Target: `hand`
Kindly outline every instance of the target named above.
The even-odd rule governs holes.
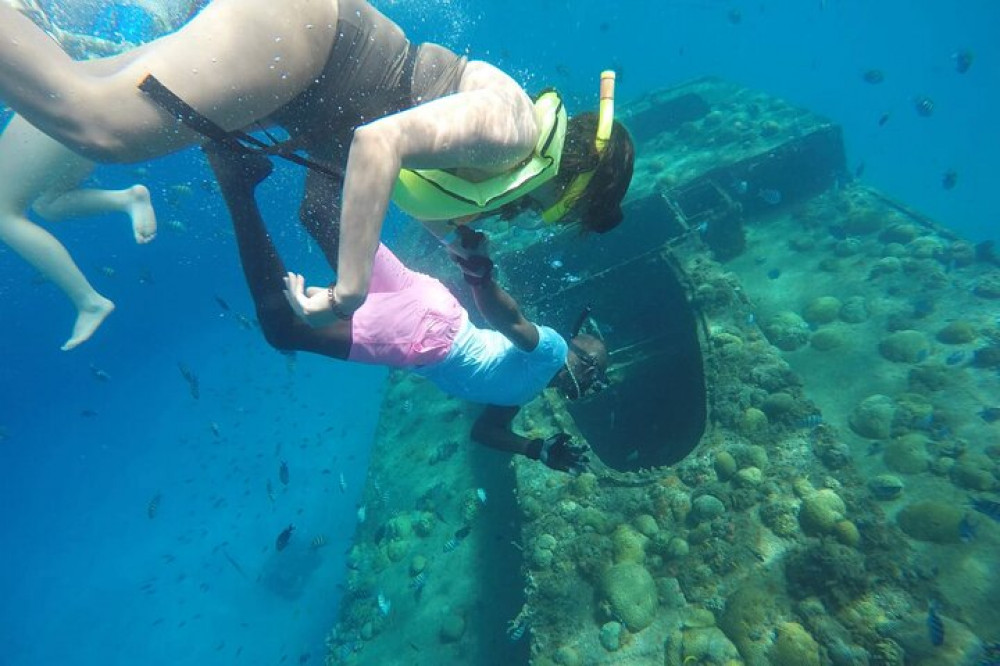
[[[543,441],[539,459],[551,469],[567,472],[575,475],[587,470],[589,463],[589,458],[587,454],[587,447],[573,444],[570,436],[565,433],[559,433],[548,438]]]
[[[457,261],[456,257],[467,259],[474,256],[481,256],[489,258],[489,237],[483,232],[474,230],[466,226],[457,226],[453,232],[457,239],[450,242],[446,247],[450,255]]]
[[[458,226],[455,232],[458,237],[456,241],[448,245],[447,249],[451,258],[462,270],[465,280],[472,285],[482,285],[491,279],[494,265],[489,256],[489,247],[488,238],[485,233],[472,230],[464,226]]]
[[[289,271],[284,279],[285,287],[284,294],[290,306],[298,317],[314,328],[321,328],[335,323],[340,319],[331,306],[327,288],[311,287],[305,288],[305,280],[303,276]]]

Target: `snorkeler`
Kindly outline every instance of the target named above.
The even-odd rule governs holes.
[[[114,304],[95,289],[73,260],[66,248],[51,234],[29,219],[26,212],[29,208],[48,221],[61,221],[78,216],[120,212],[129,215],[136,243],[144,244],[154,239],[156,231],[156,219],[147,188],[139,184],[120,190],[78,189],[79,184],[94,170],[95,164],[77,154],[15,115],[0,135],[0,239],[67,295],[78,312],[72,333],[62,346],[62,350],[70,350],[89,339],[114,308]],[[55,38],[64,39],[63,46],[72,45],[75,52],[95,45],[78,39],[78,35],[59,29],[35,3],[19,0],[14,4],[27,12]],[[120,49],[122,44],[102,43],[97,53],[108,53],[114,47]]]
[[[483,234],[463,227],[458,230],[465,254],[455,255],[484,318],[498,330],[481,329],[470,323],[467,311],[440,281],[407,268],[381,243],[375,254],[368,298],[349,320],[341,320],[317,329],[303,319],[303,302],[308,298],[303,276],[287,272],[265,227],[254,194],[257,185],[271,172],[272,164],[262,156],[211,143],[205,147],[231,215],[245,277],[253,298],[260,327],[270,345],[282,351],[305,351],[341,360],[409,369],[429,379],[443,391],[458,398],[488,405],[473,427],[472,439],[488,446],[537,459],[553,469],[575,473],[587,468],[586,448],[574,444],[562,432],[546,439],[530,439],[514,433],[510,425],[518,410],[548,386],[557,387],[568,399],[577,399],[603,388],[608,355],[602,341],[584,333],[567,341],[552,329],[526,320],[516,302],[492,278],[493,265],[486,252]]]
[[[155,237],[157,224],[147,188],[139,184],[120,190],[79,189],[78,185],[96,166],[34,128],[16,115],[0,136],[0,239],[64,292],[78,311],[72,333],[62,346],[63,351],[73,349],[90,337],[114,308],[113,302],[97,292],[78,267],[67,250],[53,235],[30,220],[25,213],[29,207],[44,219],[56,222],[79,216],[121,212],[130,216],[135,241],[143,245]]]
[[[451,192],[462,199],[468,189],[484,189],[485,199],[473,201],[472,215],[503,214],[507,206],[533,208],[551,222],[579,222],[584,229],[606,232],[622,219],[620,204],[631,178],[635,151],[625,128],[613,120],[610,98],[603,118],[589,113],[567,119],[561,100],[543,96],[536,105],[512,78],[485,62],[469,60],[435,44],[411,44],[401,29],[363,0],[215,0],[178,31],[121,56],[75,64],[35,26],[11,9],[0,6],[0,96],[37,126],[83,155],[103,161],[135,161],[151,158],[245,128],[279,124],[291,137],[279,146],[256,148],[310,165],[300,216],[339,274],[334,288],[308,298],[303,311],[315,325],[352,315],[366,299],[384,217],[403,172],[432,176],[426,170],[442,170],[469,185]],[[433,186],[421,188],[410,199],[435,210],[442,201],[427,201]]]

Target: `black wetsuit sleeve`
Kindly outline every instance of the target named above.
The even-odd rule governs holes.
[[[255,197],[255,190],[258,184],[268,176],[273,168],[269,160],[261,154],[235,149],[212,141],[204,147],[230,213],[244,275],[254,302],[259,323],[266,338],[272,346],[285,351],[307,351],[338,359],[348,359],[351,343],[351,325],[349,321],[339,322],[330,326],[314,329],[296,315],[284,296],[284,278],[286,270],[261,216]]]

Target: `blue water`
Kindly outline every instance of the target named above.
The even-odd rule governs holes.
[[[55,230],[99,289],[119,305],[95,338],[71,354],[58,351],[72,320],[63,296],[43,283],[10,251],[0,247],[0,381],[4,398],[0,404],[0,507],[4,525],[0,570],[0,664],[273,664],[311,654],[312,664],[322,659],[324,634],[335,618],[345,547],[349,543],[385,374],[379,370],[299,356],[294,365],[267,347],[258,331],[243,329],[234,313],[253,316],[225,213],[200,156],[189,151],[139,167],[102,168],[97,176],[100,186],[120,186],[141,180],[151,188],[162,229],[154,244],[136,248],[123,218],[72,222]],[[997,236],[999,214],[993,183],[1000,172],[998,4],[985,0],[951,3],[908,0],[827,0],[740,2],[609,2],[593,0],[415,3],[399,0],[380,5],[417,39],[433,39],[503,66],[531,91],[555,83],[577,109],[593,104],[597,70],[613,65],[619,70],[621,99],[711,73],[781,96],[829,117],[844,127],[851,166],[864,163],[864,180],[976,240]],[[295,522],[299,539],[326,536],[321,562],[301,596],[293,600],[244,578],[224,555],[228,553],[252,578],[268,567],[277,532]],[[294,223],[300,174],[283,167],[263,195],[288,264],[322,283],[329,275]],[[963,47],[976,53],[968,73],[956,74],[950,55]],[[178,368],[179,361],[199,375],[201,396],[195,401]],[[934,115],[920,118],[911,106],[918,94],[934,98]],[[874,87],[861,79],[871,67],[885,72],[885,82]],[[946,169],[958,172],[958,186],[947,192],[939,184]],[[280,485],[276,470],[284,459],[292,472],[288,487]],[[148,502],[161,495],[155,518],[147,517]],[[742,11],[738,25],[727,18],[734,6]],[[106,371],[111,381],[99,381],[91,367]],[[187,231],[171,231],[172,220],[182,221]]]

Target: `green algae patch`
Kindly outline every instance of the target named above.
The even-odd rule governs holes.
[[[890,334],[879,343],[879,351],[882,356],[890,361],[904,363],[915,363],[925,359],[929,352],[929,345],[926,337],[922,332],[914,330],[905,330]]]
[[[962,508],[940,502],[928,500],[914,503],[903,508],[897,516],[897,521],[900,527],[908,536],[921,541],[940,543],[957,543],[960,539],[960,532],[959,527],[965,513]]]
[[[928,438],[922,434],[912,433],[893,440],[886,445],[883,456],[883,460],[888,468],[894,472],[908,474],[915,474],[925,471],[929,465],[929,458],[927,452]]]
[[[779,625],[777,638],[771,653],[771,663],[775,666],[820,666],[819,645],[802,625],[794,622],[787,622]]]
[[[625,562],[608,567],[602,578],[602,588],[615,616],[622,621],[631,632],[641,631],[652,623],[658,606],[657,589],[652,575],[641,565],[634,562]]]

